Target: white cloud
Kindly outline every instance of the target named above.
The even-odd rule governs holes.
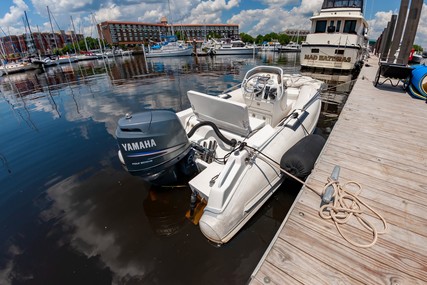
[[[96,12],[95,15],[96,20],[98,23],[103,21],[112,20],[120,20],[123,14],[120,8],[114,4],[108,7],[103,7]]]
[[[369,37],[372,39],[377,39],[383,31],[387,26],[388,22],[390,21],[393,14],[393,12],[392,11],[389,11],[385,12],[377,12],[375,15],[374,19],[368,21],[369,27]]]
[[[24,14],[24,10],[28,10],[28,7],[23,0],[13,0],[14,6],[10,6],[9,11],[2,17],[4,18],[0,18],[0,26],[3,27],[15,26],[16,24],[21,25],[22,21],[16,19],[21,19]]]
[[[272,32],[281,32],[287,29],[298,29],[305,30],[310,29],[310,24],[309,17],[315,12],[320,10],[322,0],[303,0],[300,6],[298,6],[289,11],[283,9],[274,5],[265,9],[249,10],[245,10],[234,16],[227,22],[239,24],[240,31],[247,33],[253,36],[262,35]]]
[[[293,9],[292,11],[297,14],[310,16],[315,12],[316,12],[320,11],[321,5],[322,7],[323,0],[302,0],[300,6]]]
[[[223,12],[239,6],[239,1],[235,0],[231,0],[227,2],[223,0],[203,1],[196,1],[192,0],[194,1],[189,2],[189,7],[186,9],[179,9],[179,18],[176,20],[183,23],[222,23],[221,17]],[[192,5],[194,8],[190,8]]]
[[[68,14],[71,12],[78,11],[93,4],[94,0],[31,0],[32,3],[36,10],[42,15],[47,17],[47,10],[46,8],[48,5],[51,12],[56,15]]]
[[[370,29],[369,34],[369,39],[376,40],[387,26],[388,22],[390,21],[393,14],[398,14],[398,11],[382,11],[376,13],[374,18],[368,21]],[[427,50],[427,4],[423,4],[423,7],[419,23],[417,30],[417,34],[414,43],[423,47]]]

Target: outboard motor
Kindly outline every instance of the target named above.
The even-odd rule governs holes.
[[[116,132],[116,136],[119,147],[119,157],[126,170],[133,175],[141,176],[145,180],[151,183],[162,185],[176,183],[180,177],[193,174],[196,168],[193,159],[193,153],[190,143],[183,127],[175,112],[168,110],[148,110],[143,112],[132,115],[127,115],[119,120]]]

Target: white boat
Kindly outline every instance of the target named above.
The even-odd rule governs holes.
[[[287,44],[282,46],[277,50],[280,52],[300,52],[301,50],[301,45],[297,43],[293,42],[291,42]]]
[[[119,120],[116,135],[119,146],[118,156],[127,171],[155,184],[172,184],[184,177],[190,177],[189,185],[193,191],[191,210],[203,208],[195,205],[197,198],[207,203],[199,221],[200,229],[209,240],[218,243],[227,243],[280,186],[285,177],[279,167],[296,170],[285,160],[291,151],[298,153],[298,147],[306,154],[312,151],[311,160],[313,164],[324,143],[324,139],[317,135],[311,135],[316,126],[321,108],[319,90],[324,83],[302,75],[284,75],[282,68],[270,66],[259,66],[248,71],[241,85],[216,96],[189,90],[187,94],[192,107],[178,113],[168,110],[148,110],[141,113],[129,115]],[[308,143],[305,148],[300,142]],[[312,165],[304,171],[311,171]],[[301,159],[308,159],[303,154]]]
[[[74,55],[61,55],[61,56],[54,60],[58,63],[56,64],[64,64],[76,62],[78,61],[77,57]]]
[[[77,61],[81,61],[92,60],[96,59],[99,57],[95,54],[90,52],[85,52],[87,53],[82,53],[80,54],[75,56],[77,60]]]
[[[28,70],[32,70],[37,68],[37,67],[28,62],[11,62],[7,63],[4,63],[0,65],[0,76],[1,76],[14,73],[24,72]]]
[[[364,49],[367,45],[367,40],[368,24],[363,15],[363,0],[324,0],[321,10],[311,18],[312,23],[311,32],[307,35],[306,39],[302,44],[300,59],[302,70],[316,68],[336,70],[349,73],[354,70],[358,70],[363,65]]]
[[[168,42],[164,42],[151,46],[150,45],[147,53],[146,51],[146,58],[163,57],[187,56],[192,56],[193,50],[191,46],[186,44],[184,41],[166,41]]]
[[[261,51],[265,51],[267,52],[271,51],[276,52],[280,50],[281,46],[280,42],[276,41],[271,41],[273,42],[264,42],[261,46]]]
[[[49,58],[51,57],[44,57],[46,58],[33,59],[32,63],[35,64],[46,67],[53,66],[57,65],[59,63],[54,59]]]
[[[247,44],[240,40],[223,39],[218,41],[212,38],[207,46],[211,48],[214,55],[246,55],[257,54],[259,50],[259,47],[253,44]]]

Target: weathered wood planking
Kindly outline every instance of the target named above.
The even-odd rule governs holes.
[[[352,180],[359,182],[363,188],[360,197],[384,216],[389,226],[388,232],[379,236],[377,243],[373,247],[365,249],[355,247],[348,243],[339,235],[335,226],[331,221],[321,219],[319,215],[320,197],[304,186],[302,190],[272,243],[252,275],[250,284],[427,284],[427,106],[423,101],[413,99],[398,87],[390,87],[388,83],[376,89],[372,83],[378,67],[376,56],[369,60],[370,66],[364,67],[321,154],[311,175],[307,180],[307,184],[317,189],[323,188],[335,164],[341,166],[340,179],[342,183]],[[360,232],[361,228],[354,220],[343,227],[343,232],[358,241],[369,241],[371,234]],[[378,229],[382,226],[377,221]]]

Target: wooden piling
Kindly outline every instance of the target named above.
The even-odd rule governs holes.
[[[410,7],[404,35],[402,41],[402,43],[399,55],[399,59],[402,58],[402,63],[407,64],[409,60],[409,55],[414,43],[414,40],[416,35],[418,24],[420,19],[423,2],[423,0],[412,0]]]
[[[406,20],[408,7],[409,7],[409,0],[401,0],[401,5],[399,11],[398,17],[394,34],[389,54],[389,62],[392,63],[396,60],[396,63],[403,63],[402,59],[397,57],[396,53],[399,48],[400,45],[402,40],[402,35]]]

